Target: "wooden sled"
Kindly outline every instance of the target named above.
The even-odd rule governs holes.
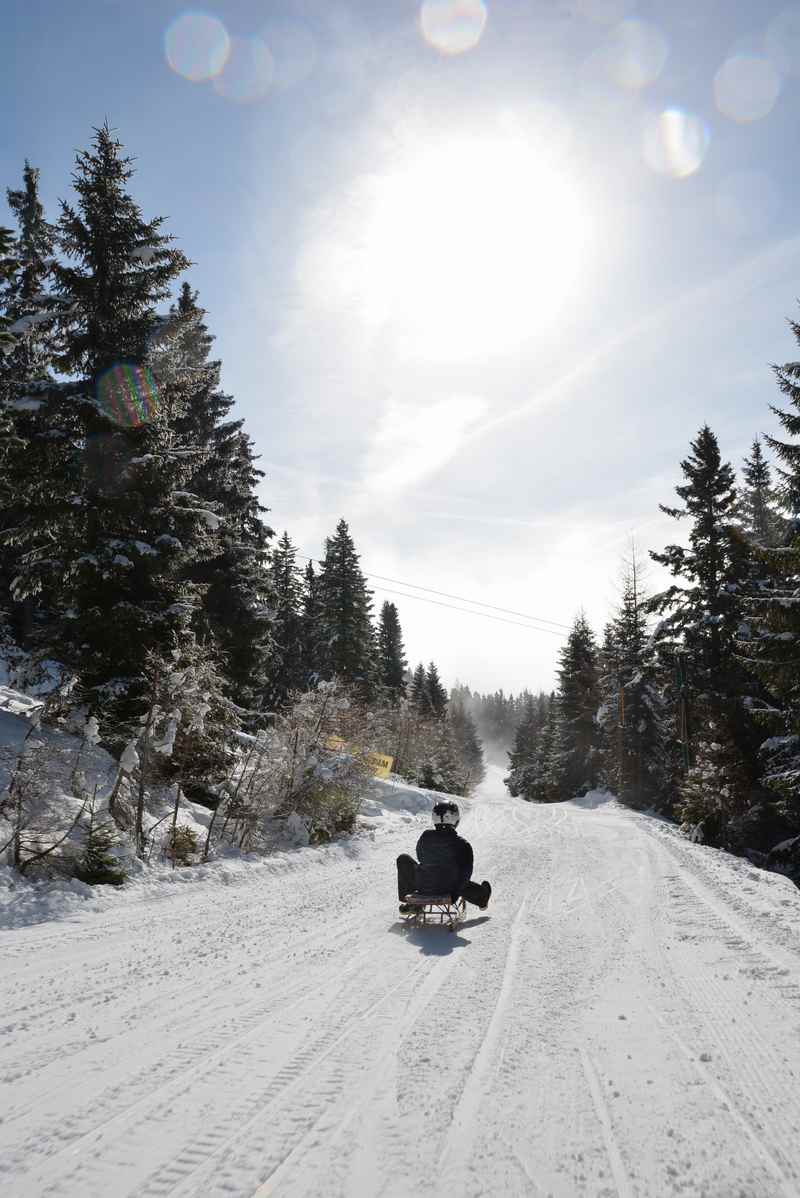
[[[465,917],[466,903],[462,897],[454,901],[448,895],[429,895],[413,893],[403,899],[403,904],[414,909],[401,915],[409,926],[419,927],[432,923],[447,926],[449,931],[454,932]]]

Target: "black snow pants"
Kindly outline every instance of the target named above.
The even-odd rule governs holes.
[[[402,902],[405,897],[416,889],[417,863],[414,858],[406,854],[402,854],[397,859],[398,889],[398,898]],[[479,906],[486,902],[486,896],[483,886],[468,880],[460,889],[460,896],[470,903]]]

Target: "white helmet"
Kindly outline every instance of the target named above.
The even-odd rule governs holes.
[[[440,801],[434,805],[432,812],[433,822],[435,826],[442,826],[449,825],[455,827],[459,824],[460,816],[459,808],[456,803],[451,801]]]

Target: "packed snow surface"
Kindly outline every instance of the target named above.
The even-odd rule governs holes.
[[[476,851],[477,877],[491,879],[495,893],[488,912],[473,910],[456,935],[435,927],[412,932],[398,924],[393,858],[414,846],[431,800],[406,788],[385,787],[369,804],[364,829],[350,842],[262,861],[227,862],[135,880],[121,892],[68,893],[41,909],[31,897],[7,895],[6,915],[19,926],[0,935],[0,1192],[20,1198],[300,1196],[580,1196],[706,1195],[710,1198],[786,1198],[800,1194],[800,892],[786,879],[683,839],[669,826],[593,794],[580,802],[538,807],[507,798],[495,770],[461,822]]]

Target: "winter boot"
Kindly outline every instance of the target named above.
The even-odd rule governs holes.
[[[478,904],[480,910],[485,910],[488,906],[489,900],[491,896],[492,890],[490,883],[485,880],[480,884],[485,896],[483,901]]]

